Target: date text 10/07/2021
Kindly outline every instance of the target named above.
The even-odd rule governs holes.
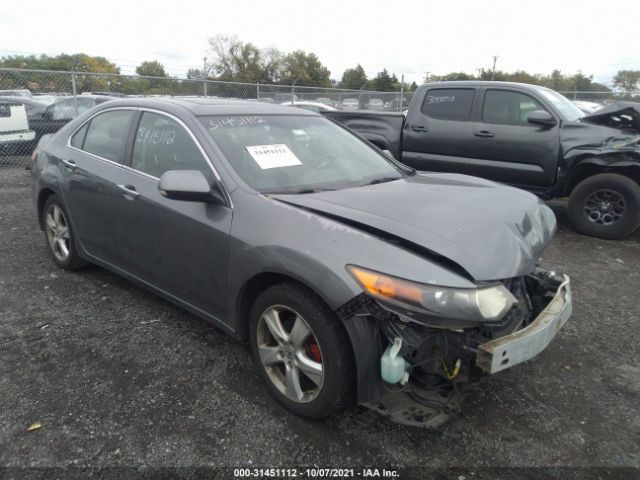
[[[233,470],[234,478],[269,478],[273,477],[278,478],[333,478],[399,478],[399,474],[396,470],[381,468],[361,468],[357,469],[349,468],[305,468],[301,469],[297,468],[237,468]]]

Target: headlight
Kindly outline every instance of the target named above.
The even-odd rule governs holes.
[[[348,265],[347,269],[368,294],[384,303],[410,311],[424,314],[428,316],[461,320],[492,321],[501,319],[508,310],[517,303],[517,299],[501,284],[483,288],[458,289],[417,283],[382,274],[356,266]]]

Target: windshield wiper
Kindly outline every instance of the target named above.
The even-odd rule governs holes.
[[[295,191],[291,192],[287,192],[287,193],[296,194],[307,194],[323,192],[329,191],[333,191],[336,189],[326,188],[304,188],[306,189],[302,189]]]
[[[285,190],[272,190],[260,191],[264,195],[289,195],[308,194],[324,192],[337,190],[333,188],[303,188],[298,190],[289,189]]]
[[[403,177],[382,177],[374,179],[367,184],[369,185],[373,185],[383,183],[385,183],[401,179]]]

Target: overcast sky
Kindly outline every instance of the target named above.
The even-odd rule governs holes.
[[[425,73],[442,74],[454,71],[473,73],[480,67],[490,68],[493,55],[498,55],[497,68],[508,71],[523,69],[533,73],[547,73],[556,68],[568,73],[580,70],[606,83],[619,69],[640,69],[640,51],[637,40],[640,23],[640,0],[620,0],[610,3],[581,0],[494,1],[460,0],[455,2],[352,0],[305,1],[301,0],[217,1],[112,0],[100,3],[83,0],[32,0],[19,6],[16,2],[3,0],[0,5],[0,54],[81,52],[105,56],[130,73],[141,60],[158,59],[172,75],[184,75],[189,67],[200,67],[208,46],[207,39],[216,34],[231,34],[261,46],[272,46],[284,51],[299,49],[314,52],[331,71],[332,78],[339,79],[345,69],[360,63],[370,77],[384,67],[408,80],[422,81]]]

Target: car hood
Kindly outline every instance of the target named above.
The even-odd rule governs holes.
[[[581,121],[623,130],[629,130],[640,134],[640,103],[626,102],[621,102],[609,105],[598,110],[594,113],[582,117]]]
[[[535,261],[550,241],[557,225],[552,211],[536,197],[524,191],[473,177],[453,174],[419,174],[398,180],[364,187],[299,195],[270,195],[275,199],[342,222],[414,252],[477,281],[494,281],[521,276],[535,269]]]

